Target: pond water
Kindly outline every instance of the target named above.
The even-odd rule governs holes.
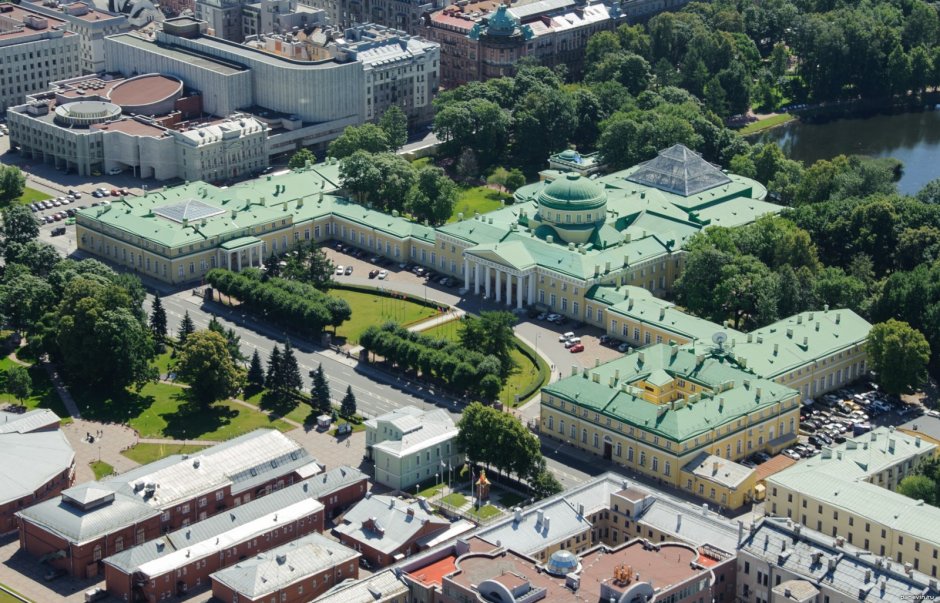
[[[903,194],[916,194],[927,182],[940,177],[940,104],[933,110],[919,112],[877,116],[859,119],[845,119],[819,124],[794,122],[757,134],[750,138],[751,142],[777,142],[789,157],[804,162],[807,166],[818,159],[828,159],[840,154],[852,154],[896,158],[904,163],[904,172],[897,186]]]

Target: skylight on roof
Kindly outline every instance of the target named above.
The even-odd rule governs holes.
[[[153,213],[162,217],[181,224],[185,221],[195,221],[215,216],[224,213],[224,210],[195,199],[159,207],[153,209]]]

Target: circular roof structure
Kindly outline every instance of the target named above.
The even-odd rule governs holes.
[[[176,100],[182,96],[183,90],[183,82],[175,77],[158,74],[147,74],[132,78],[118,84],[111,89],[108,95],[109,100],[113,103],[120,106],[126,113],[136,113],[148,115],[155,115],[164,114],[172,111]]]
[[[92,124],[103,123],[118,118],[122,112],[121,107],[109,102],[99,101],[80,101],[62,105],[58,105],[55,109],[55,121],[61,125],[74,126],[88,126]]]
[[[553,209],[570,210],[584,210],[598,208],[606,204],[607,198],[606,193],[602,187],[595,182],[576,173],[569,173],[557,179],[545,187],[538,195],[539,204]]]
[[[580,161],[580,154],[576,151],[572,149],[566,149],[559,154],[559,158],[569,161],[578,162]]]
[[[508,12],[507,6],[501,4],[497,9],[487,20],[486,34],[493,36],[511,36],[519,25],[519,20]]]
[[[572,552],[565,550],[558,550],[551,555],[549,560],[545,567],[546,571],[551,574],[559,576],[564,576],[571,573],[579,572],[581,567],[578,559]]]

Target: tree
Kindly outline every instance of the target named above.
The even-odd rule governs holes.
[[[929,181],[916,195],[916,198],[923,203],[940,204],[940,178]]]
[[[151,330],[158,341],[162,341],[166,339],[168,331],[167,322],[167,316],[159,295],[155,295],[150,318],[149,325]]]
[[[226,344],[233,362],[238,363],[243,362],[247,359],[241,351],[240,337],[234,329],[227,329],[220,323],[216,317],[213,317],[208,324],[208,330],[215,332],[224,337],[226,341]]]
[[[529,482],[534,494],[538,498],[546,498],[562,492],[564,488],[563,486],[548,469],[543,458],[543,461],[535,475],[531,477]]]
[[[282,374],[283,384],[282,386],[285,391],[293,393],[298,391],[303,387],[303,383],[297,360],[289,340],[288,340],[285,345],[281,359],[282,361]]]
[[[379,174],[379,184],[377,188],[375,197],[371,199],[372,203],[380,207],[387,212],[404,210],[408,195],[416,180],[415,171],[410,162],[400,155],[389,153],[374,154],[372,160]]]
[[[392,105],[382,116],[379,122],[379,127],[383,130],[387,137],[389,150],[394,151],[404,146],[407,141],[408,133],[408,118],[398,105]]]
[[[18,332],[30,332],[38,324],[42,317],[55,302],[55,294],[51,286],[44,280],[27,272],[16,274],[14,268],[18,266],[14,264],[6,266],[5,281],[0,287],[0,313],[6,318],[6,323]]]
[[[871,367],[876,373],[878,382],[886,393],[898,395],[920,386],[926,377],[926,369],[930,356],[930,346],[921,332],[913,328],[906,322],[891,319],[886,322],[875,324],[869,333],[867,349]]]
[[[0,165],[0,205],[6,205],[19,198],[24,193],[26,180],[23,173],[18,167],[6,165]]]
[[[340,410],[340,415],[347,419],[354,416],[357,411],[357,406],[356,399],[351,388],[351,384],[347,388],[346,393],[341,403]]]
[[[382,174],[374,162],[372,153],[362,150],[358,150],[343,158],[340,162],[340,175],[344,188],[354,195],[360,203],[366,203],[377,194],[382,184]]]
[[[270,391],[278,391],[284,388],[283,365],[280,347],[275,345],[269,356],[267,364],[267,370],[265,378],[265,384]]]
[[[31,377],[28,371],[25,367],[18,365],[13,365],[5,373],[5,380],[4,389],[16,399],[19,405],[32,394],[32,382]]]
[[[379,153],[388,151],[390,147],[388,136],[382,128],[374,124],[366,123],[359,126],[348,126],[341,135],[330,143],[328,150],[329,156],[341,159],[350,156],[358,151],[364,151],[368,153]]]
[[[4,246],[14,243],[25,244],[37,238],[39,233],[39,227],[28,206],[22,205],[15,205],[2,210],[3,223],[2,230]]]
[[[501,376],[506,377],[514,366],[511,356],[515,343],[513,329],[516,319],[512,312],[500,311],[483,311],[478,318],[469,315],[461,322],[460,339],[463,346],[467,349],[494,356],[499,360],[501,367]]]
[[[310,150],[306,148],[302,148],[293,154],[289,160],[288,165],[289,169],[297,170],[316,163],[317,159],[316,155]]]
[[[312,406],[322,413],[329,413],[332,408],[330,389],[321,363],[314,374],[311,392]]]
[[[517,168],[513,168],[507,175],[504,186],[511,192],[513,192],[525,185],[526,181],[525,177],[521,170]]]
[[[178,335],[179,344],[184,345],[188,337],[195,332],[195,325],[187,310],[185,312],[179,328]]]
[[[444,223],[451,215],[457,200],[458,193],[455,183],[446,175],[442,169],[432,166],[426,166],[417,173],[417,181],[410,194],[408,205],[410,211],[418,220],[427,220],[434,225]]]
[[[334,273],[335,267],[334,263],[330,260],[322,248],[314,243],[311,243],[310,253],[308,258],[307,281],[319,290],[324,291],[328,289],[332,284],[332,277]]]
[[[197,401],[206,406],[218,400],[226,399],[234,395],[241,387],[243,380],[243,374],[236,366],[229,351],[227,342],[224,336],[212,330],[201,330],[188,335],[179,353],[175,364],[177,374],[181,380],[189,384],[189,391]]]
[[[280,260],[272,249],[271,254],[264,261],[265,277],[279,277],[281,272]]]
[[[265,385],[265,376],[264,371],[258,351],[255,349],[252,355],[249,367],[247,374],[246,381],[250,389],[254,391],[259,391],[263,389]]]
[[[897,488],[897,492],[914,500],[923,500],[927,505],[937,506],[937,483],[928,476],[919,474],[905,476],[899,484]]]
[[[498,187],[502,189],[506,189],[506,183],[509,173],[504,167],[496,167],[487,178],[487,184]]]

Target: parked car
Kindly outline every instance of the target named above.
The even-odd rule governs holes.
[[[931,409],[926,411],[925,414],[932,417],[936,418],[940,418],[940,411]]]
[[[368,276],[369,279],[374,279],[378,276],[379,272],[378,270],[374,269],[369,271]]]
[[[626,353],[630,348],[629,344],[625,342],[621,343],[617,346],[617,351],[622,353]]]
[[[89,603],[103,599],[107,597],[108,593],[106,589],[101,587],[96,587],[96,588],[89,590],[84,593],[84,599],[85,603]]]
[[[345,275],[352,275],[353,273],[353,266],[350,265],[345,268]]]
[[[111,189],[110,194],[111,196],[116,197],[120,196],[120,192],[119,190],[115,188],[116,189]]]
[[[576,353],[584,351],[584,345],[579,343],[570,347],[569,350],[572,353]]]
[[[123,170],[121,168],[115,167],[116,168],[112,168],[107,171],[108,175],[116,175],[121,174]]]
[[[761,451],[753,455],[755,459],[759,463],[763,463],[769,461],[771,457],[768,453]]]
[[[612,341],[609,335],[605,334],[604,334],[599,337],[599,343],[603,345],[607,345]]]
[[[782,454],[794,460],[800,460],[803,458],[795,449],[789,448],[784,450]]]
[[[339,264],[336,268],[335,274],[338,275],[343,275],[345,272],[345,267]]]
[[[568,348],[574,347],[576,345],[581,345],[581,339],[578,337],[572,337],[564,343],[565,347]]]
[[[564,342],[574,337],[576,337],[575,336],[574,332],[565,332],[559,336],[559,342]]]
[[[65,234],[66,233],[66,229],[63,225],[62,227],[57,227],[53,229],[52,228],[51,235],[54,236],[60,236]]]
[[[387,270],[380,270],[378,274],[378,279],[383,280],[387,278],[388,274]]]

